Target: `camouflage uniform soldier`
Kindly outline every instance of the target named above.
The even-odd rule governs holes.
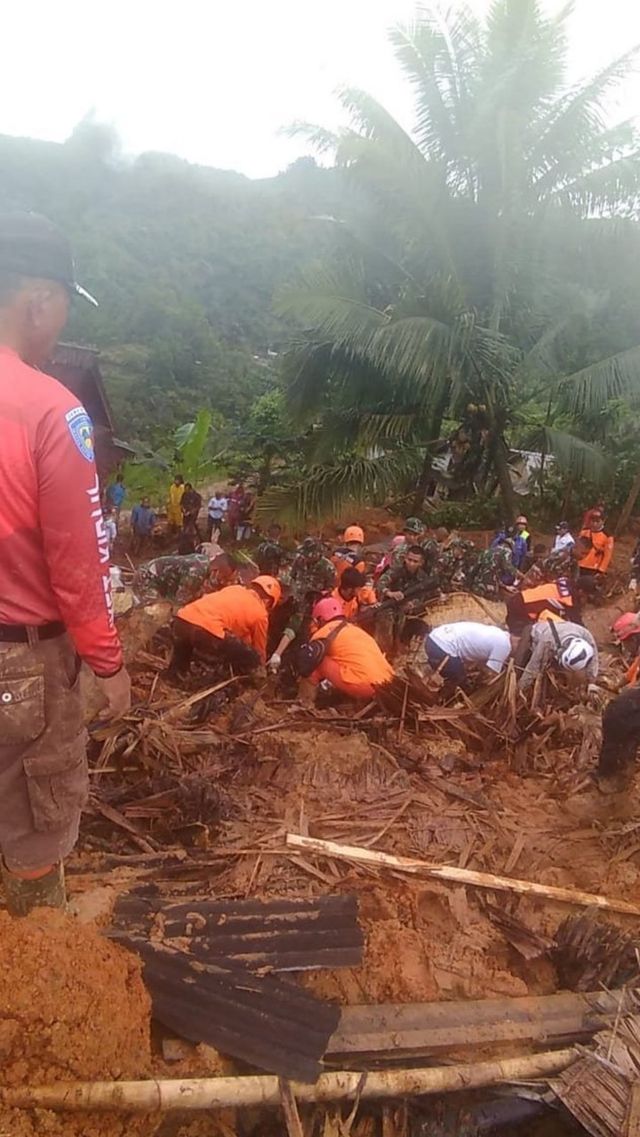
[[[260,573],[268,575],[278,576],[281,567],[287,560],[289,555],[279,542],[270,540],[265,540],[258,545],[255,551],[254,558]]]
[[[274,648],[269,659],[269,670],[277,671],[281,664],[283,654],[294,640],[308,638],[313,605],[320,598],[333,590],[337,581],[335,565],[324,555],[324,547],[320,541],[313,538],[306,538],[299,547],[291,565],[279,573],[278,577],[286,597],[284,604],[277,609],[272,620],[270,648]]]
[[[212,563],[208,555],[198,554],[185,556],[176,555],[160,557],[139,566],[134,576],[132,586],[135,603],[139,605],[149,604],[161,599],[184,605],[202,596],[204,592],[214,590],[207,587],[210,581]]]
[[[376,593],[383,606],[377,615],[375,637],[380,647],[388,654],[394,654],[401,639],[406,617],[420,610],[427,599],[438,594],[440,588],[438,575],[425,569],[424,549],[419,545],[409,546],[402,565],[395,568],[390,566],[381,576],[376,586]],[[390,607],[385,605],[391,600]]]
[[[420,544],[425,531],[425,527],[422,521],[415,517],[410,517],[406,519],[403,531],[404,535],[404,541],[393,549],[390,560],[390,566],[392,569],[402,566],[409,547],[416,544]]]
[[[448,546],[442,551],[438,559],[437,568],[441,583],[442,590],[446,592],[465,590],[479,555],[479,551],[472,541],[461,538],[455,538],[449,542]]]
[[[488,599],[496,599],[499,595],[500,589],[503,585],[512,583],[516,575],[509,547],[506,544],[481,552],[478,557],[475,565],[467,576],[467,586],[470,591]]]
[[[323,594],[331,592],[336,584],[336,573],[334,565],[324,554],[324,548],[321,542],[312,538],[306,538],[299,547],[293,562],[290,575],[292,592],[298,602],[313,594],[316,599]]]

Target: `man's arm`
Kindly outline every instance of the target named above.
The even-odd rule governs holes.
[[[539,674],[543,671],[547,664],[552,653],[552,649],[546,637],[543,633],[537,635],[532,631],[532,639],[534,643],[532,654],[520,678],[518,685],[520,690],[524,692],[530,688]]]
[[[40,522],[45,557],[51,585],[63,619],[79,654],[99,677],[114,676],[123,665],[122,650],[114,622],[111,593],[108,538],[103,524],[98,477],[93,455],[92,430],[89,418],[81,407],[68,409],[64,400],[45,413],[37,428],[35,444]]]
[[[268,628],[268,617],[265,611],[264,618],[257,621],[253,627],[252,632],[252,645],[259,655],[261,663],[265,663],[266,659],[266,655]]]

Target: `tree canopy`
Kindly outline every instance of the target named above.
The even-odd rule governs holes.
[[[391,480],[418,477],[423,490],[429,477],[432,440],[439,439],[446,421],[465,427],[465,488],[488,488],[498,479],[507,513],[515,509],[506,459],[509,445],[518,444],[553,452],[556,463],[574,475],[604,478],[609,470],[603,426],[615,416],[614,399],[632,408],[640,390],[640,327],[635,300],[639,279],[640,142],[634,123],[607,124],[610,93],[636,60],[636,48],[575,87],[567,84],[567,11],[548,17],[537,0],[495,0],[483,22],[464,4],[442,16],[421,8],[413,24],[393,29],[391,43],[414,96],[414,122],[409,132],[366,92],[346,88],[340,95],[353,125],[337,134],[299,123],[296,129],[334,159],[363,201],[358,224],[342,228],[341,252],[327,269],[309,272],[281,297],[280,311],[297,322],[299,332],[286,360],[288,404],[301,423],[315,420],[314,445],[325,465],[296,491],[321,508],[329,456],[341,481],[345,494],[369,494],[373,477],[389,463]]]
[[[122,157],[116,135],[104,125],[86,119],[64,145],[0,136],[0,209],[36,209],[61,224],[73,242],[79,277],[101,302],[97,312],[76,304],[66,336],[101,348],[101,363],[121,436],[153,443],[203,407],[223,416],[229,424],[241,423],[257,397],[274,384],[274,358],[285,342],[288,324],[273,311],[272,295],[304,265],[327,250],[331,238],[309,218],[334,211],[340,195],[337,172],[319,168],[312,158],[299,161],[278,177],[254,182],[240,174],[193,165],[170,155],[150,153],[131,160]]]

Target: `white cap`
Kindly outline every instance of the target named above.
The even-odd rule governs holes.
[[[584,670],[592,660],[594,655],[594,650],[590,643],[581,637],[573,637],[563,649],[560,655],[560,663],[563,669],[578,672]]]

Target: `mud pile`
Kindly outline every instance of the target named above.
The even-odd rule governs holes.
[[[81,925],[57,912],[41,910],[20,921],[0,912],[0,1059],[4,1086],[37,1085],[60,1081],[146,1077],[150,1069],[150,1001],[142,982],[140,963],[134,956],[105,939],[94,927]],[[0,1134],[25,1137],[35,1134],[82,1135],[86,1137],[118,1137],[123,1133],[153,1134],[156,1126],[152,1119],[111,1116],[57,1115],[39,1112],[0,1112]]]

